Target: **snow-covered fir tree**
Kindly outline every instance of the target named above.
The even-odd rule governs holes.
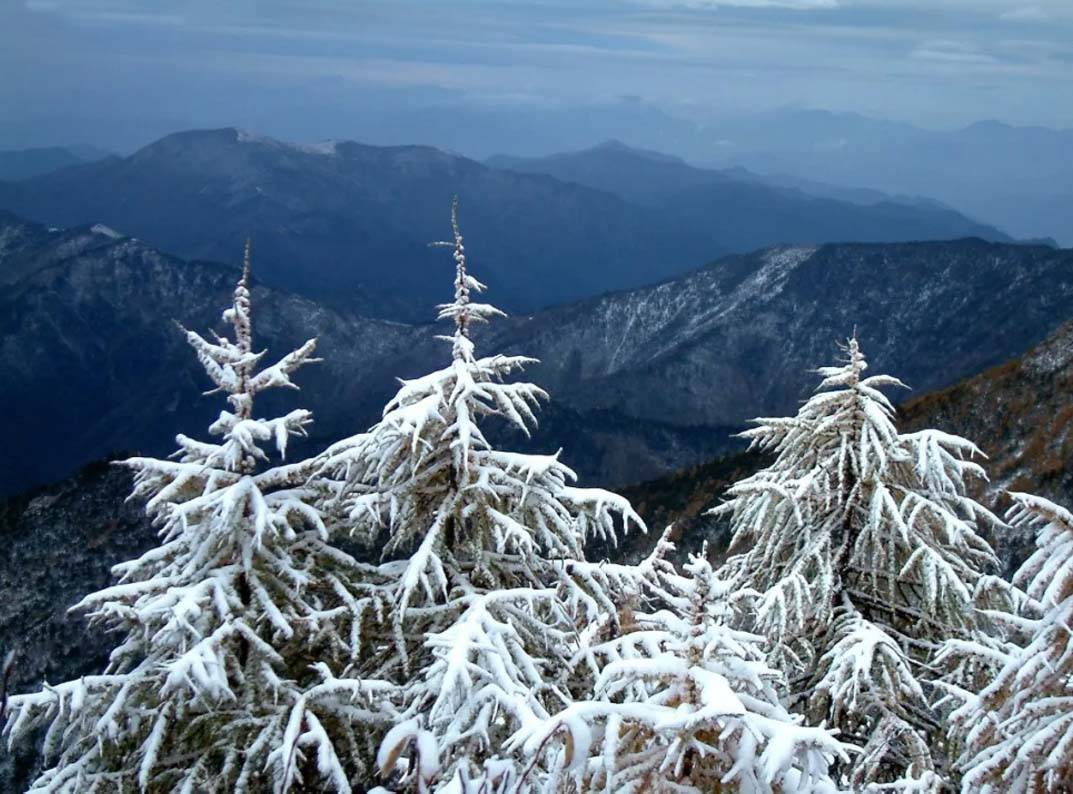
[[[290,437],[305,435],[311,413],[300,408],[275,418],[255,418],[255,397],[269,388],[295,388],[290,374],[313,359],[314,339],[269,366],[260,365],[265,352],[254,351],[251,321],[249,244],[245,265],[224,321],[232,326],[234,339],[184,332],[215,388],[229,403],[209,429],[216,441],[200,441],[180,434],[173,460],[138,457],[123,462],[135,472],[135,493],[160,528],[162,545],[114,568],[119,584],[88,596],[73,608],[89,613],[92,622],[121,635],[105,671],[10,699],[7,727],[11,740],[45,726],[44,748],[48,766],[31,790],[74,793],[135,791],[176,792],[348,791],[366,772],[360,766],[365,723],[383,718],[364,707],[380,683],[337,678],[354,653],[355,603],[350,593],[356,562],[327,543],[325,525],[305,484],[310,466],[270,462],[269,447],[284,455]]]
[[[986,475],[970,458],[980,453],[970,441],[933,430],[899,435],[893,420],[894,410],[880,388],[903,385],[891,376],[865,377],[866,361],[855,338],[848,341],[841,366],[820,368],[821,386],[793,417],[757,420],[758,426],[743,433],[756,448],[775,456],[770,466],[729,488],[729,500],[712,512],[731,517],[733,540],[724,573],[753,605],[747,626],[768,638],[769,661],[789,677],[788,704],[812,723],[838,727],[841,738],[862,748],[841,771],[842,783],[857,789],[870,785],[927,790],[939,788],[947,767],[940,714],[933,707],[935,674],[927,668],[945,639],[981,637],[988,628],[983,613],[974,608],[977,589],[994,580],[984,574],[998,566],[993,552],[977,530],[1000,521],[965,494],[967,484]]]
[[[358,679],[391,682],[400,688],[391,702],[400,714],[396,725],[383,737],[378,762],[387,785],[418,791],[513,791],[520,783],[521,760],[500,751],[514,731],[540,723],[569,704],[578,685],[568,674],[582,635],[614,621],[621,599],[615,594],[633,588],[631,568],[584,562],[582,546],[588,537],[613,538],[617,525],[643,525],[626,500],[607,491],[573,487],[574,474],[557,455],[519,454],[494,448],[485,434],[487,420],[528,433],[536,424],[534,409],[547,395],[532,383],[508,381],[509,376],[535,360],[520,356],[475,356],[472,327],[502,313],[471,298],[484,287],[468,273],[456,202],[452,211],[455,296],[438,314],[454,324],[447,367],[403,383],[374,428],[328,449],[323,461],[346,531],[383,549],[385,561],[367,574],[357,593],[364,612],[361,657],[351,674]],[[541,779],[542,770],[535,770],[526,786]]]
[[[1028,599],[1020,608],[1021,642],[998,654],[994,640],[976,646],[977,655],[1001,661],[997,675],[977,694],[962,692],[964,703],[951,715],[950,732],[965,743],[960,757],[964,791],[989,793],[1061,792],[1073,790],[1073,564],[1073,513],[1041,497],[1013,492],[1014,504],[1008,517],[1012,527],[1038,530],[1036,549],[1018,571],[1013,580],[1024,588]],[[963,646],[953,645],[954,652],[965,650]]]
[[[642,567],[653,608],[637,609],[621,633],[587,650],[599,671],[590,699],[576,701],[537,729],[514,737],[535,757],[548,742],[564,742],[569,763],[548,780],[548,790],[655,793],[766,792],[837,792],[827,770],[832,759],[849,760],[842,746],[826,729],[804,726],[780,704],[781,675],[766,663],[760,637],[731,627],[728,583],[718,578],[707,559],[706,547],[686,564],[683,576],[663,557],[672,547],[666,535]]]

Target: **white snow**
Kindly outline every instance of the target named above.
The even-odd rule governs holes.
[[[864,377],[868,365],[855,339],[850,339],[842,365],[819,368],[820,386],[794,417],[757,419],[757,426],[742,434],[754,447],[775,455],[775,461],[757,474],[731,486],[728,501],[711,512],[731,517],[734,539],[724,572],[750,606],[740,623],[766,636],[769,662],[802,684],[789,692],[790,702],[800,702],[813,725],[823,722],[862,737],[863,747],[853,760],[842,783],[853,787],[886,782],[892,764],[915,786],[945,760],[930,753],[944,738],[931,722],[914,716],[931,712],[924,685],[938,683],[937,653],[946,639],[985,641],[989,627],[977,608],[977,597],[996,589],[997,579],[983,575],[999,566],[993,552],[977,531],[981,524],[999,526],[1002,522],[965,494],[971,483],[985,481],[983,469],[970,459],[980,451],[968,440],[933,430],[899,435],[891,403],[879,389],[903,385],[887,375]]]
[[[100,223],[92,225],[90,229],[92,233],[108,237],[114,239],[118,239],[124,236],[122,234],[108,226]]]

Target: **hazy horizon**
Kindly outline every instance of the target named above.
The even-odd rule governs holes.
[[[160,129],[145,130],[145,138],[137,138],[137,132],[131,133],[131,141],[123,145],[110,145],[106,142],[96,142],[96,135],[66,138],[61,135],[38,137],[0,138],[0,151],[18,151],[55,148],[67,149],[88,159],[109,155],[126,157],[171,135],[232,128],[285,143],[301,145],[349,141],[370,145],[429,146],[472,159],[483,160],[495,155],[522,156],[539,156],[583,151],[612,143],[620,143],[630,148],[645,149],[644,145],[630,142],[630,129],[621,129],[621,134],[599,131],[587,134],[583,131],[572,133],[578,142],[564,146],[550,146],[537,152],[528,147],[512,150],[508,144],[478,152],[467,152],[428,138],[429,133],[415,130],[413,134],[391,142],[384,141],[384,134],[370,129],[364,134],[336,134],[327,129],[323,134],[292,135],[267,128],[259,128],[223,121],[213,124],[191,124],[167,128],[162,120]],[[705,124],[692,125],[699,131],[717,132],[721,124],[771,123],[794,114],[826,115],[834,119],[851,119],[900,127],[925,133],[955,133],[990,124],[1017,130],[1041,130],[1051,133],[1073,133],[1073,127],[1012,123],[995,118],[982,118],[949,127],[928,127],[877,116],[871,116],[833,108],[788,106],[760,113],[731,116]],[[638,104],[625,98],[619,103],[559,108],[561,113],[608,113],[627,110]],[[714,163],[669,150],[654,149],[650,151],[680,158],[699,167],[713,167]],[[481,107],[433,105],[427,111],[458,109],[480,113]],[[664,119],[683,124],[692,124],[687,120],[664,114]]]
[[[985,119],[1018,126],[1073,128],[1073,5],[1062,0],[945,0],[942,10],[920,0],[748,0],[669,2],[662,0],[597,0],[589,2],[463,0],[449,6],[429,1],[232,3],[224,7],[201,0],[165,7],[144,0],[25,0],[0,9],[0,66],[13,79],[0,82],[0,149],[84,143],[126,153],[170,132],[232,125],[293,141],[347,138],[375,143],[428,143],[480,157],[496,151],[529,155],[592,144],[609,137],[645,144],[644,127],[672,123],[706,129],[785,109],[825,109],[934,130],[955,130]],[[514,150],[512,119],[546,127],[544,152],[521,140]],[[469,117],[480,135],[467,135],[468,150],[457,147],[443,114]],[[611,135],[605,128],[616,121],[624,126]]]
[[[1065,187],[1073,176],[1073,3],[1063,0],[648,0],[463,0],[447,5],[429,0],[212,3],[200,0],[164,5],[142,0],[19,0],[0,9],[0,73],[16,79],[0,80],[0,149],[85,144],[125,155],[175,131],[235,127],[286,141],[354,140],[373,145],[424,144],[480,160],[496,154],[535,156],[586,149],[609,139],[683,158],[697,166],[747,168],[757,173],[935,199],[1020,237],[1049,236],[1069,244],[1073,195]]]

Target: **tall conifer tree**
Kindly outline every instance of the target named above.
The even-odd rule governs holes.
[[[775,455],[773,464],[729,489],[730,500],[713,511],[731,518],[734,535],[725,573],[754,605],[747,625],[767,636],[770,663],[788,673],[790,705],[813,722],[840,728],[842,738],[863,748],[844,770],[843,783],[858,788],[873,784],[927,790],[941,787],[945,763],[941,715],[932,707],[934,674],[927,668],[946,639],[979,637],[987,628],[982,614],[974,608],[974,591],[998,565],[993,552],[977,531],[981,523],[999,525],[999,520],[966,495],[966,485],[985,474],[970,458],[980,453],[972,443],[934,430],[900,435],[894,426],[892,405],[879,389],[903,385],[889,376],[864,376],[867,364],[855,337],[846,346],[842,365],[822,368],[820,389],[792,418],[757,419],[758,426],[743,434],[756,448]]]
[[[547,395],[532,383],[508,381],[509,376],[535,360],[521,356],[477,356],[471,334],[474,326],[502,313],[472,297],[485,288],[469,274],[456,201],[452,211],[455,300],[440,307],[440,318],[453,322],[448,367],[403,383],[374,428],[330,447],[323,458],[344,528],[362,541],[382,547],[386,561],[370,571],[358,591],[367,616],[362,629],[363,652],[355,676],[394,683],[400,694],[392,702],[399,715],[397,725],[383,737],[378,763],[387,782],[413,790],[487,791],[510,790],[520,782],[521,759],[502,750],[508,738],[520,728],[539,723],[570,703],[579,684],[569,676],[571,658],[588,628],[615,620],[617,587],[631,588],[632,569],[584,562],[583,545],[588,537],[614,538],[616,521],[642,526],[627,500],[607,491],[573,487],[574,473],[554,455],[523,454],[496,449],[484,433],[488,420],[529,433],[536,425],[534,410]]]
[[[1059,792],[1073,790],[1073,513],[1041,497],[1013,492],[1014,503],[1009,516],[1012,527],[1038,530],[1036,549],[1015,575],[1014,582],[1024,587],[1027,599],[1020,609],[1022,616],[1014,621],[1021,635],[1020,642],[998,651],[994,639],[977,644],[976,655],[1000,663],[996,676],[977,694],[963,692],[964,704],[954,712],[950,725],[951,737],[964,743],[960,759],[964,792],[1011,792]],[[954,652],[965,651],[964,645],[953,645]]]
[[[248,242],[244,270],[224,319],[232,328],[233,339],[218,336],[211,341],[193,331],[184,332],[215,388],[226,395],[228,406],[209,429],[217,441],[199,441],[181,434],[174,460],[136,457],[123,463],[135,472],[134,496],[146,500],[146,511],[160,527],[162,545],[113,569],[120,583],[84,598],[75,608],[88,613],[93,623],[121,635],[105,671],[11,699],[7,728],[12,739],[45,725],[44,750],[50,765],[33,784],[31,791],[77,793],[130,791],[177,792],[288,791],[304,785],[319,790],[348,791],[361,774],[361,724],[381,718],[363,706],[373,682],[360,692],[353,681],[336,679],[352,655],[353,600],[349,595],[356,562],[328,543],[325,525],[304,483],[312,469],[308,464],[271,463],[267,447],[283,456],[290,438],[304,435],[312,415],[301,408],[275,418],[255,418],[255,398],[269,388],[295,388],[290,374],[313,359],[314,339],[268,367],[260,366],[264,353],[254,350],[250,298],[250,260]]]

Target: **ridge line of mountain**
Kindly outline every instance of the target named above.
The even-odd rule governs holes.
[[[1006,241],[1004,233],[952,211],[910,205],[861,205],[830,198],[806,199],[777,188],[738,180],[639,199],[602,185],[492,168],[478,161],[422,145],[381,147],[345,141],[311,146],[291,144],[231,128],[173,133],[128,156],[79,165],[14,183],[0,183],[0,207],[54,227],[100,222],[184,258],[237,263],[246,236],[259,240],[258,270],[263,282],[369,316],[406,321],[428,321],[439,298],[438,277],[449,263],[427,243],[447,236],[450,198],[460,196],[468,253],[505,309],[525,313],[607,292],[650,285],[680,275],[730,252],[746,253],[785,240],[809,245],[838,240],[947,239],[971,235]],[[628,163],[615,169],[638,181],[649,167],[675,170],[675,163],[619,152]]]
[[[858,327],[871,357],[924,391],[943,386],[1039,341],[1057,318],[1073,316],[1073,252],[968,239],[944,242],[777,247],[724,258],[679,278],[497,321],[474,337],[479,349],[539,358],[531,377],[554,397],[539,445],[564,446],[584,477],[611,485],[657,475],[733,448],[726,431],[752,416],[785,411],[809,390],[808,369],[834,354],[834,341]],[[0,294],[0,362],[8,376],[0,386],[0,399],[19,420],[5,430],[15,447],[43,450],[0,468],[0,488],[9,491],[55,478],[115,447],[136,445],[151,454],[165,453],[175,433],[208,424],[212,410],[201,398],[201,378],[168,318],[193,328],[213,328],[232,288],[226,263],[191,264],[132,238],[116,241],[93,226],[59,231],[14,222],[0,218],[0,282],[19,281]],[[434,339],[437,328],[371,318],[351,307],[333,306],[257,281],[253,290],[261,340],[270,347],[294,346],[318,334],[324,363],[310,371],[303,397],[314,412],[318,438],[339,437],[372,423],[400,377],[413,377],[443,364],[443,345]],[[85,397],[75,403],[64,398],[73,386]],[[444,277],[436,303],[446,298],[451,285]]]

